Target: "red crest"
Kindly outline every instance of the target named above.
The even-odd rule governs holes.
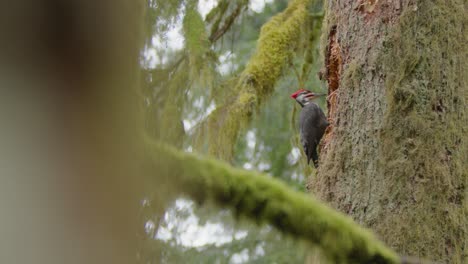
[[[296,99],[296,98],[300,93],[305,92],[305,91],[310,92],[310,91],[304,89],[300,89],[298,90],[289,96],[292,97],[290,98]]]

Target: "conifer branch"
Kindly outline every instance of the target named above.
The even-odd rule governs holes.
[[[244,5],[240,4],[239,4],[230,16],[228,17],[223,25],[215,31],[212,32],[209,38],[210,42],[213,43],[217,41],[219,39],[230,29],[237,17],[241,14],[242,8],[244,8]]]

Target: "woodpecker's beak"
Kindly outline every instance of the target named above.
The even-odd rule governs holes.
[[[308,95],[307,93],[307,97],[311,99],[314,99],[322,96],[326,96],[327,95],[326,93],[320,94],[313,93],[309,93]]]

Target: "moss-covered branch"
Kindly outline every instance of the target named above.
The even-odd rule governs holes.
[[[241,74],[234,86],[234,95],[227,100],[224,105],[217,108],[210,116],[207,123],[208,127],[210,141],[210,153],[229,160],[232,155],[232,148],[237,138],[239,131],[244,128],[256,110],[258,110],[261,102],[270,96],[274,90],[274,86],[291,59],[301,40],[302,29],[307,25],[310,18],[308,14],[308,6],[312,0],[297,0],[291,2],[285,11],[275,16],[262,27],[258,43],[256,52],[250,60],[245,69]]]
[[[147,143],[147,152],[149,159],[149,173],[159,174],[160,178],[177,185],[177,189],[186,193],[196,200],[201,203],[207,199],[212,199],[220,205],[230,207],[238,215],[245,216],[260,222],[269,223],[284,232],[303,239],[320,248],[327,257],[335,263],[401,263],[398,256],[391,250],[387,248],[368,231],[360,227],[349,218],[331,209],[305,194],[293,191],[280,181],[262,174],[233,168],[224,163],[181,152],[167,146],[160,145],[156,143]]]

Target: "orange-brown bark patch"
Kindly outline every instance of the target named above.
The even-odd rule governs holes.
[[[341,48],[337,39],[336,32],[336,27],[333,27],[331,31],[329,36],[329,40],[327,52],[325,60],[326,72],[326,80],[328,84],[328,95],[327,100],[328,116],[328,120],[330,124],[325,131],[325,135],[320,148],[323,150],[330,141],[332,134],[338,101],[337,94],[340,84],[340,79],[342,68],[342,54]]]

